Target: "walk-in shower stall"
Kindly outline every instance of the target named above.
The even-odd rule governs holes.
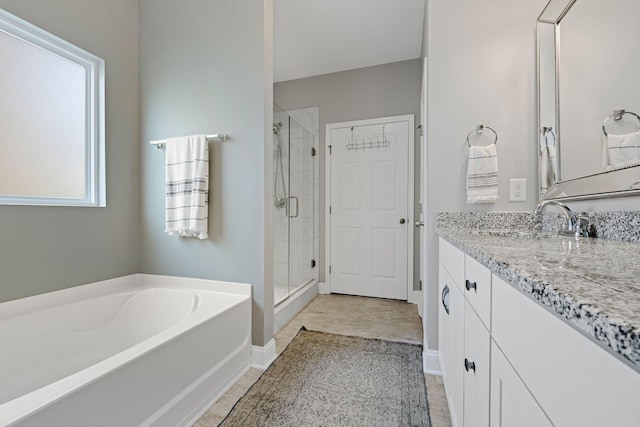
[[[274,148],[273,157],[273,220],[274,300],[276,305],[285,301],[306,285],[317,279],[317,258],[314,232],[317,219],[317,204],[315,200],[315,168],[317,167],[315,139],[311,131],[307,129],[275,104],[274,107],[273,143]]]

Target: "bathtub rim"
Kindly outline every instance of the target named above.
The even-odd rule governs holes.
[[[160,346],[167,344],[215,316],[207,315],[206,309],[196,311],[186,318],[159,333],[107,358],[47,385],[4,403],[0,404],[0,426],[12,425],[82,389],[98,381],[117,369],[138,360]],[[181,289],[193,290],[198,292],[231,294],[239,297],[233,304],[226,306],[222,311],[229,310],[247,302],[251,307],[251,285],[239,283],[156,275],[148,275],[139,273],[126,276],[88,284],[10,301],[1,304],[0,322],[5,318],[25,314],[32,311],[110,295],[117,293],[158,288]],[[250,347],[250,333],[245,344]],[[9,314],[5,316],[5,308]]]

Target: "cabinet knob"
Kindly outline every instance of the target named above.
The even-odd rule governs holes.
[[[472,362],[465,358],[465,368],[467,372],[471,370],[473,370],[475,373],[476,369],[475,362]]]
[[[476,290],[477,292],[477,286],[476,282],[472,282],[468,280],[466,280],[465,286],[468,292],[469,291],[472,289]]]

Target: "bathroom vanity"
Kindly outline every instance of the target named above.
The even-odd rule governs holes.
[[[640,274],[640,244],[603,239],[564,237],[519,229],[503,229],[502,213],[493,213],[494,223],[471,227],[449,223],[440,216],[438,220],[439,246],[439,356],[453,424],[457,426],[625,426],[640,425],[636,403],[640,393],[640,293],[636,282]]]

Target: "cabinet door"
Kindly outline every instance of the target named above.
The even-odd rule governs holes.
[[[439,265],[439,294],[440,298],[439,305],[439,356],[440,366],[446,391],[450,393],[450,385],[449,381],[450,369],[451,333],[450,300],[450,289],[454,286],[451,279],[442,264]]]
[[[491,348],[491,394],[490,427],[508,427],[512,426],[525,427],[544,427],[553,425],[548,419],[533,397],[522,382],[496,344],[492,341]]]
[[[449,402],[452,421],[453,425],[459,427],[464,425],[463,413],[464,409],[463,404],[464,370],[465,302],[462,292],[454,285],[450,290],[451,339],[451,360],[449,380],[450,385]]]
[[[490,339],[488,331],[472,308],[468,301],[465,301],[464,338],[464,359],[458,367],[452,366],[452,371],[458,369],[463,372],[464,378],[464,427],[489,427],[489,398],[490,366]]]

